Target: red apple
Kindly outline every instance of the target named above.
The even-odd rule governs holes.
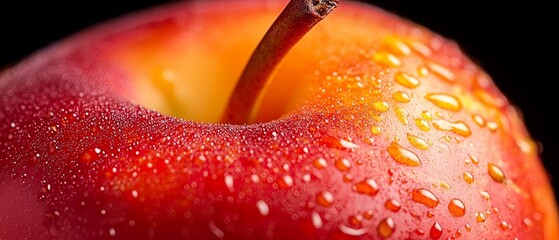
[[[498,90],[488,75],[460,51],[457,45],[417,25],[373,7],[355,2],[341,2],[340,7],[307,33],[280,62],[254,106],[249,108],[249,119],[238,124],[221,123],[225,112],[236,114],[242,107],[227,107],[237,81],[257,44],[287,3],[283,1],[215,1],[172,4],[102,25],[53,45],[1,73],[0,82],[0,239],[98,238],[147,239],[189,238],[298,239],[390,238],[395,239],[559,239],[557,213],[552,191],[534,144],[516,110]],[[271,58],[280,60],[272,50]]]

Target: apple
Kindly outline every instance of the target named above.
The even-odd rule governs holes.
[[[217,1],[176,3],[126,17],[80,33],[36,53],[0,74],[0,239],[31,238],[210,239],[289,239],[376,239],[381,238],[404,239],[558,239],[558,215],[553,193],[535,145],[517,111],[483,70],[460,51],[456,44],[426,29],[370,5],[345,1],[322,21],[302,13],[300,1]],[[257,81],[258,88],[242,87],[242,81]],[[262,38],[270,28],[273,37]]]

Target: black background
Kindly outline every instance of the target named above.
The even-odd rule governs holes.
[[[551,59],[556,56],[557,43],[552,36],[559,28],[552,20],[553,14],[551,5],[536,1],[510,1],[499,4],[487,0],[459,1],[430,1],[383,0],[369,2],[416,22],[446,37],[457,41],[465,52],[477,61],[492,76],[499,87],[514,105],[521,109],[531,135],[543,146],[542,157],[557,192],[559,188],[559,173],[557,160],[559,156],[559,138],[556,129],[557,94],[554,87],[559,79],[559,61]],[[60,39],[91,25],[131,12],[168,2],[164,0],[140,0],[132,2],[120,2],[84,1],[63,2],[47,1],[32,3],[25,1],[0,1],[0,66],[12,65],[27,55]]]

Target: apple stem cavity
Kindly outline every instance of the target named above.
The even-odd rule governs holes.
[[[309,31],[319,22],[323,19],[334,9],[338,6],[338,0],[291,0],[282,12],[274,22],[259,43],[245,67],[230,98],[223,117],[223,123],[240,124],[245,124],[249,122],[257,100],[267,83],[269,78],[277,66],[293,46]]]

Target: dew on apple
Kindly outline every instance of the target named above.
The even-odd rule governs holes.
[[[421,188],[413,190],[412,196],[412,200],[416,202],[432,208],[436,207],[439,203],[439,201],[437,197],[430,191],[424,188]]]
[[[340,159],[336,159],[334,164],[337,169],[341,171],[348,171],[351,167],[351,162],[346,158],[338,158]]]
[[[379,135],[382,131],[382,128],[378,126],[375,125],[371,126],[370,131],[370,132],[375,135]]]
[[[474,121],[478,126],[484,128],[486,124],[485,119],[481,116],[477,114],[473,114],[472,117],[472,118]]]
[[[396,37],[392,37],[392,36],[384,39],[383,42],[385,44],[389,47],[390,47],[392,51],[396,52],[402,55],[407,55],[411,54],[411,50],[410,48],[405,42],[400,39]]]
[[[501,183],[505,183],[505,179],[506,180],[504,172],[496,165],[491,163],[488,163],[487,168],[488,166],[488,172],[491,178],[496,182]]]
[[[361,236],[367,233],[367,229],[361,228],[357,229],[349,227],[343,224],[340,224],[339,227],[340,231],[345,234],[351,236]]]
[[[439,222],[436,221],[432,226],[430,230],[429,234],[432,239],[439,239],[441,237],[443,232],[442,227],[439,223]]]
[[[330,192],[326,191],[321,191],[323,192],[318,193],[316,197],[316,202],[320,205],[324,207],[330,207],[334,201],[334,197],[333,196]]]
[[[449,213],[450,212],[454,217],[460,217],[464,216],[466,212],[466,208],[464,204],[460,199],[454,198],[453,200],[452,198],[448,206]]]
[[[347,173],[342,176],[342,180],[344,183],[348,183],[352,182],[354,178],[353,175],[352,175],[348,173]]]
[[[313,225],[316,229],[320,229],[323,225],[322,219],[320,215],[315,211],[314,210],[311,214],[311,221]]]
[[[318,169],[322,169],[326,168],[328,164],[326,160],[323,158],[318,158],[313,161],[313,165]]]
[[[408,45],[416,52],[423,56],[424,57],[430,57],[432,54],[432,49],[428,46],[421,42],[412,40],[408,40],[410,41],[407,41]]]
[[[385,112],[389,110],[389,104],[385,101],[376,101],[372,103],[373,108],[378,111],[383,112]]]
[[[289,188],[293,186],[293,180],[291,176],[289,175],[285,175],[279,179],[278,182],[279,186],[284,189],[285,189]]]
[[[397,117],[401,124],[406,125],[408,124],[408,120],[409,114],[407,110],[397,107],[393,109]]]
[[[262,216],[267,216],[269,212],[269,208],[267,204],[262,200],[260,200],[256,202],[256,205],[259,211]]]
[[[407,103],[411,101],[410,95],[405,92],[401,91],[397,91],[393,94],[393,98],[397,101],[401,103]]]
[[[408,133],[406,134],[407,138],[411,145],[415,147],[416,148],[423,150],[427,150],[430,148],[430,144],[428,142],[421,138],[415,135]]]
[[[491,199],[490,194],[486,191],[480,191],[480,194],[484,199],[489,200]]]
[[[430,131],[430,127],[429,123],[425,120],[421,118],[414,118],[414,121],[417,127],[421,130],[425,132],[426,132]]]
[[[390,146],[387,149],[387,150],[389,154],[396,162],[409,166],[420,166],[421,162],[418,156],[413,152],[409,150],[404,148],[397,143],[396,142],[392,142]]]
[[[426,215],[428,218],[433,218],[435,215],[433,211],[428,211],[427,210]]]
[[[378,185],[374,179],[369,178],[355,184],[352,188],[352,190],[358,193],[367,195],[371,196],[375,196],[378,193],[379,189]]]
[[[356,228],[362,228],[364,217],[360,215],[352,215],[348,218],[348,222],[351,227]]]
[[[394,220],[390,217],[388,217],[381,220],[377,227],[377,232],[381,237],[386,238],[390,237],[393,234],[395,230],[395,224]]]
[[[486,125],[488,129],[492,131],[493,132],[497,130],[499,125],[498,124],[498,123],[492,121],[488,121]]]
[[[471,184],[474,182],[474,177],[472,173],[468,171],[467,171],[463,173],[463,178],[466,183]]]
[[[401,206],[400,202],[394,199],[390,199],[385,202],[385,207],[391,211],[394,212],[398,212],[400,210]]]
[[[437,130],[446,131],[450,131],[457,134],[462,136],[467,137],[471,135],[471,132],[469,126],[465,123],[461,121],[451,122],[446,120],[440,119],[436,119],[434,120],[433,121],[433,125]]]
[[[208,224],[208,226],[211,232],[218,238],[224,238],[225,236],[224,232],[219,228],[217,227],[213,221],[210,221]]]
[[[431,62],[429,62],[428,65],[429,70],[432,71],[435,75],[439,77],[443,80],[447,82],[454,83],[456,80],[456,75],[449,69],[437,63]]]
[[[412,75],[402,72],[398,72],[394,77],[395,82],[407,88],[414,89],[412,88],[417,88],[420,84],[420,80],[415,77],[412,76]]]
[[[481,212],[476,212],[474,215],[475,218],[478,223],[480,223],[485,222],[486,218],[486,217],[485,213]]]
[[[506,221],[502,221],[499,223],[499,227],[500,226],[502,230],[506,230],[510,228],[511,227],[509,223]]]
[[[402,63],[400,59],[396,56],[392,54],[387,52],[382,51],[374,54],[373,59],[375,62],[383,66],[390,67],[398,67],[402,65]]]
[[[340,139],[340,143],[342,147],[349,149],[352,149],[359,148],[359,145],[356,144],[350,141],[344,140],[345,139]]]
[[[462,107],[462,105],[458,98],[452,95],[444,93],[430,93],[425,96],[425,98],[434,104],[442,109],[448,110],[451,111],[459,111]]]

